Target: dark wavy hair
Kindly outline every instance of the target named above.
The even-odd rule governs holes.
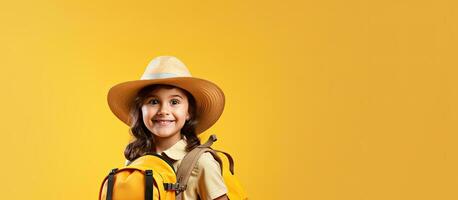
[[[124,155],[127,160],[132,161],[141,156],[155,153],[155,141],[153,135],[147,128],[144,124],[142,117],[142,113],[141,108],[148,94],[154,90],[161,88],[170,89],[176,88],[181,90],[186,94],[189,104],[188,110],[190,114],[190,118],[184,125],[181,130],[181,134],[185,136],[187,141],[186,151],[189,151],[201,144],[201,143],[195,132],[195,125],[198,123],[196,113],[196,103],[194,97],[187,91],[181,88],[174,86],[170,85],[158,84],[153,84],[155,85],[150,85],[143,88],[137,93],[137,97],[135,99],[132,103],[130,109],[131,124],[129,132],[133,138],[130,142],[125,148]]]

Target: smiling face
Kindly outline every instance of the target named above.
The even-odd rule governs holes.
[[[186,94],[179,88],[168,89],[164,88],[157,88],[149,93],[148,97],[145,100],[141,108],[144,126],[159,140],[170,138],[179,139],[181,138],[180,132],[184,125],[186,120],[190,119],[190,115],[188,111],[189,103]]]

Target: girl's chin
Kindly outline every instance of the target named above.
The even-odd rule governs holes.
[[[154,136],[160,138],[169,138],[174,136],[178,134],[180,133],[176,133],[164,132],[165,133],[159,132],[153,132]]]

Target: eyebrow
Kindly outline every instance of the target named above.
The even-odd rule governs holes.
[[[178,97],[182,99],[183,99],[183,97],[179,95],[175,94],[176,95],[170,95],[169,98],[174,97]],[[155,97],[159,97],[158,96],[154,95],[149,95],[145,98]]]

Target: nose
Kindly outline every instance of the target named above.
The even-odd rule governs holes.
[[[164,105],[161,105],[157,113],[157,115],[161,116],[165,115],[169,115],[169,109],[167,105],[166,104],[162,104]]]

